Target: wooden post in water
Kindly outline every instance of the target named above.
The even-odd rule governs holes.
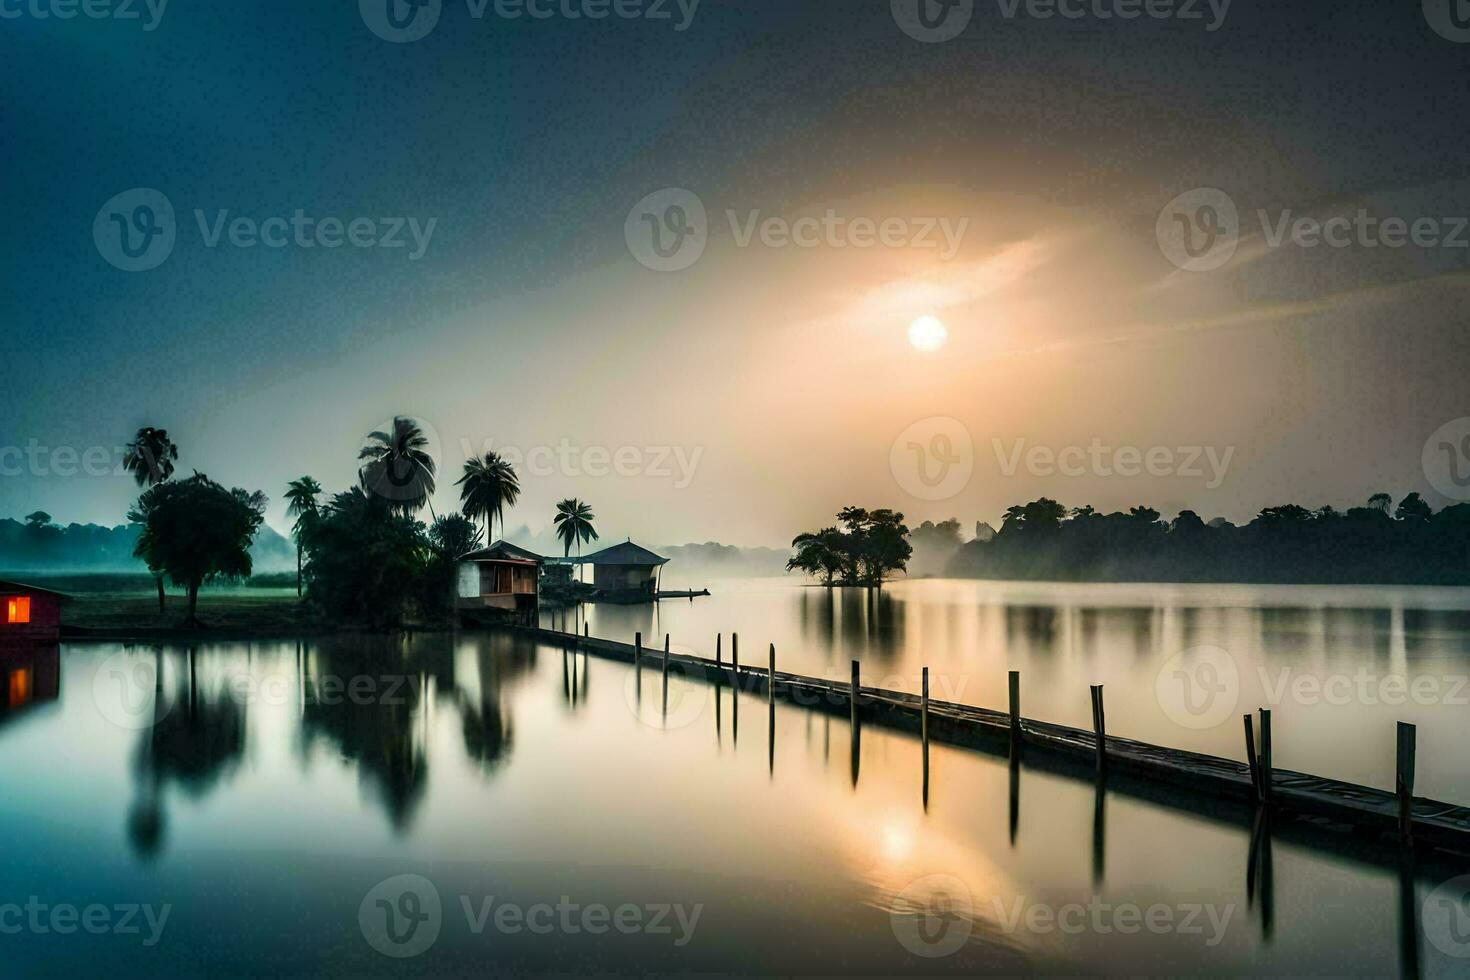
[[[1099,778],[1106,775],[1106,732],[1104,708],[1103,685],[1093,685],[1090,687],[1096,747],[1096,767]]]
[[[722,668],[722,634],[717,633],[716,654],[716,662],[717,668]]]
[[[740,689],[739,665],[738,648],[738,633],[732,633],[732,684],[733,688],[737,693]]]
[[[1022,733],[1020,707],[1020,672],[1012,670],[1008,675],[1009,701],[1009,723],[1011,758],[1018,758],[1022,740]]]
[[[1406,844],[1412,840],[1412,804],[1416,762],[1416,725],[1399,722],[1397,728],[1396,778],[1395,787],[1398,800],[1399,828],[1401,839]]]
[[[853,660],[851,664],[850,709],[850,720],[853,729],[856,733],[859,715],[858,703],[860,682],[859,676],[860,666],[859,661]]]
[[[662,666],[663,675],[667,677],[669,665],[670,645],[670,635],[666,633],[663,651]]]
[[[929,669],[926,665],[922,670],[921,733],[922,757],[922,799],[924,808],[927,813],[929,797],[930,769],[929,754]]]
[[[1259,776],[1261,783],[1261,795],[1263,803],[1269,808],[1273,800],[1272,784],[1272,775],[1273,771],[1272,756],[1271,709],[1262,708],[1258,710],[1260,715],[1261,743],[1259,769]]]
[[[921,733],[921,738],[925,751],[925,760],[927,765],[927,752],[929,741],[929,667],[924,667],[922,671]]]
[[[774,643],[771,643],[769,650],[768,685],[768,704],[774,705],[776,653]]]
[[[1248,713],[1243,715],[1243,719],[1247,759],[1251,786],[1252,805],[1259,805],[1261,797],[1261,789],[1259,767],[1259,761],[1256,751],[1253,722],[1252,716]]]

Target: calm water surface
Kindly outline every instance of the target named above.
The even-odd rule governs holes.
[[[1407,962],[1429,975],[1462,975],[1466,961],[1449,954],[1431,892],[1451,871],[1424,869],[1409,877],[1373,852],[1283,832],[1263,843],[1239,814],[1190,812],[1116,788],[1100,797],[1091,781],[981,754],[933,746],[926,807],[921,748],[913,739],[864,727],[855,750],[847,721],[670,677],[666,696],[659,674],[505,636],[465,635],[374,641],[345,639],[176,647],[81,645],[0,660],[13,706],[0,713],[0,825],[9,844],[0,872],[0,953],[6,975],[303,975],[388,976],[507,972],[947,974],[1042,971],[1395,975]],[[1138,616],[1127,603],[1097,614],[1096,629],[1069,626],[1075,647],[1017,627],[1013,660],[994,647],[1014,613],[988,604],[946,624],[968,586],[923,582],[897,589],[871,613],[842,595],[751,583],[704,603],[664,605],[657,625],[684,636],[744,609],[750,642],[779,642],[784,666],[842,664],[852,654],[899,675],[922,653],[980,657],[966,699],[995,704],[1007,662],[1026,671],[1028,709],[1061,708],[1092,667],[1109,669],[1110,716],[1128,728],[1123,688],[1167,650],[1155,633],[1177,634],[1177,605]],[[1422,626],[1408,610],[1384,620],[1385,643],[1458,661],[1452,630]],[[160,929],[136,912],[139,933],[52,929],[52,910],[94,906],[114,926],[130,905],[150,908]],[[612,636],[616,619],[637,628],[636,611],[599,607],[592,631]],[[1376,614],[1353,614],[1360,652],[1379,647]],[[1212,622],[1269,622],[1270,609],[1227,606]],[[1310,627],[1290,633],[1307,656],[1321,647]],[[1091,618],[1080,598],[1058,620]],[[889,617],[855,630],[850,616]]]
[[[851,660],[860,660],[863,684],[918,693],[923,667],[930,666],[933,697],[1002,710],[1007,705],[1007,670],[1021,670],[1024,715],[1090,729],[1090,684],[1104,684],[1110,733],[1244,761],[1243,713],[1271,707],[1276,765],[1387,789],[1393,785],[1396,721],[1418,725],[1418,794],[1470,806],[1470,651],[1470,589],[1110,585],[924,580],[891,584],[881,591],[803,587],[791,579],[709,582],[713,596],[652,606],[589,606],[585,617],[593,635],[632,642],[636,631],[653,647],[669,633],[673,649],[713,656],[716,634],[740,633],[743,661],[764,666],[770,642],[778,647],[778,668],[848,682]],[[544,625],[580,630],[580,613],[545,613]]]

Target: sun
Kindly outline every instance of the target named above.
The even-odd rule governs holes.
[[[909,342],[916,350],[928,352],[935,351],[943,347],[949,339],[949,333],[946,327],[936,316],[924,315],[914,320],[908,328],[907,335]]]

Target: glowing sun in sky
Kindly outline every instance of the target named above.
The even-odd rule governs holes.
[[[928,352],[937,350],[943,347],[949,338],[949,333],[946,327],[936,316],[924,315],[914,320],[908,328],[907,335],[909,342],[916,350]]]

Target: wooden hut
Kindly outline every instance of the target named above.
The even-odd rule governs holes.
[[[456,607],[461,614],[470,618],[491,618],[509,620],[527,625],[537,625],[539,617],[539,579],[543,557],[504,541],[498,541],[490,547],[466,554],[459,559],[457,582]]]
[[[68,598],[61,593],[50,590],[7,581],[0,581],[0,647],[20,645],[55,644],[59,641],[61,604]]]
[[[581,559],[581,563],[593,566],[593,584],[598,598],[614,601],[654,601],[658,595],[660,569],[669,560],[628,540]]]

